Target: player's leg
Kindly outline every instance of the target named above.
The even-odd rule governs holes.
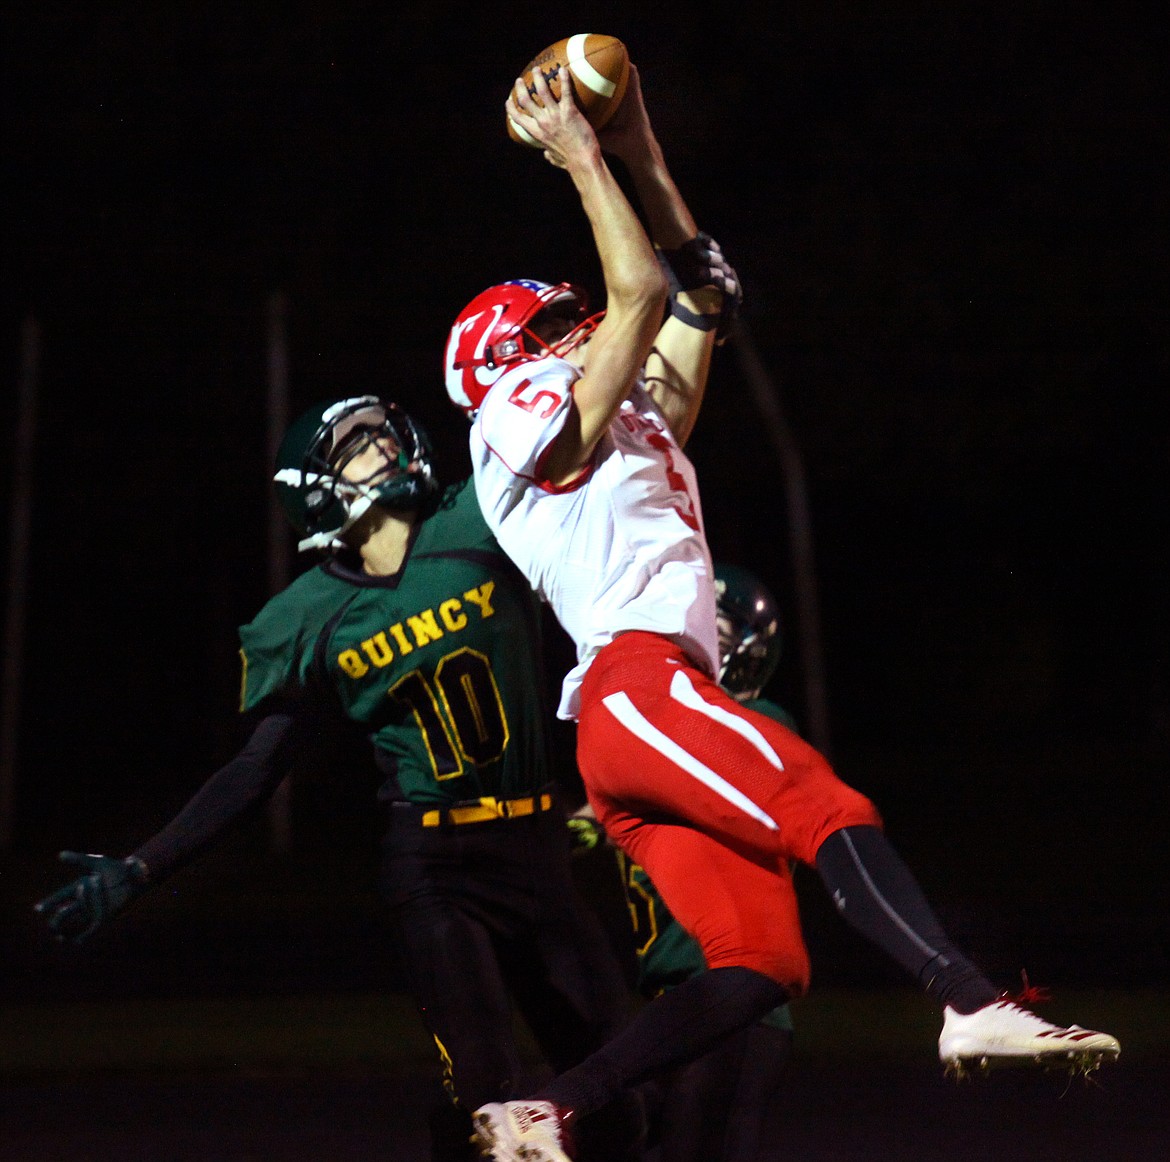
[[[740,706],[715,683],[679,661],[650,670],[639,657],[639,683],[625,676],[618,690],[611,686],[600,702],[609,715],[592,711],[582,745],[582,762],[590,767],[590,783],[606,803],[631,793],[626,764],[606,763],[605,754],[636,751],[635,770],[644,771],[653,764],[656,805],[668,794],[675,811],[728,842],[775,849],[816,866],[844,919],[886,952],[938,1000],[968,1013],[996,999],[999,992],[955,946],[937,921],[917,883],[879,829],[877,813],[869,801],[841,783],[818,752],[784,726]],[[612,820],[602,819],[610,836],[621,843],[620,827]]]
[[[791,1052],[792,1030],[758,1022],[732,1035],[708,1054],[674,1072],[665,1088],[659,1119],[659,1162],[760,1162],[785,1156],[775,1119],[778,1093]]]
[[[939,1053],[950,1062],[955,1054],[1057,1059],[1091,1063],[1117,1056],[1117,1041],[1105,1034],[1051,1025],[1009,1002],[949,939],[914,878],[882,834],[874,805],[836,777],[822,755],[782,725],[740,706],[669,644],[644,633],[621,636],[599,653],[583,684],[579,744],[581,770],[602,824],[619,843],[618,821],[606,819],[604,808],[633,804],[638,812],[666,811],[757,858],[773,850],[817,867],[844,918],[887,953],[943,1005],[947,1017]]]
[[[635,1001],[610,941],[595,911],[583,900],[572,874],[566,823],[558,811],[525,820],[530,837],[527,858],[534,916],[507,951],[506,976],[524,1017],[548,1061],[557,1071],[576,1063],[617,1033],[631,1017]]]
[[[422,829],[418,823],[419,812],[407,807],[393,812],[391,826],[383,842],[381,887],[398,940],[409,987],[439,1052],[446,1088],[465,1110],[512,1097],[524,1083],[523,1064],[514,1034],[511,1004],[491,936],[480,918],[486,905],[474,895],[485,889],[485,883],[456,874],[464,861],[452,857],[461,839],[440,829]]]
[[[789,997],[802,996],[808,987],[810,971],[808,954],[803,941],[796,896],[788,863],[781,859],[773,866],[763,865],[686,823],[629,821],[603,808],[607,832],[647,874],[674,919],[699,944],[707,969],[745,966],[778,982]]]
[[[969,1013],[996,1000],[1001,991],[958,949],[937,919],[917,881],[880,830],[873,827],[849,827],[829,834],[816,853],[816,867],[840,914],[848,923],[914,976],[922,988],[943,1006],[951,1005],[960,1013]]]
[[[578,763],[594,808],[599,797],[644,816],[658,814],[687,822],[716,839],[770,865],[780,858],[794,858],[811,866],[823,838],[846,825],[880,825],[879,813],[868,799],[841,781],[820,753],[782,724],[740,706],[710,678],[697,671],[682,652],[654,634],[631,633],[622,635],[600,652],[584,679],[578,731]]]
[[[750,1024],[788,998],[786,992],[770,978],[754,970],[736,966],[704,971],[646,1005],[623,1032],[579,1065],[556,1078],[532,1098],[489,1105],[476,1111],[477,1135],[501,1157],[522,1157],[530,1145],[536,1152],[531,1156],[560,1160],[572,1157],[570,1123],[601,1110],[645,1076],[660,1073],[699,1057],[729,1035]]]
[[[808,976],[808,956],[800,939],[795,899],[790,877],[771,873],[690,827],[646,824],[633,845],[638,860],[651,876],[675,918],[701,942],[712,967],[645,1005],[621,1033],[580,1065],[557,1077],[537,1096],[583,1115],[603,1107],[622,1090],[646,1078],[694,1060],[737,1030],[751,1025],[791,995],[777,978],[787,981],[793,993],[805,990]]]
[[[501,947],[501,964],[511,992],[544,1057],[558,1073],[577,1064],[617,1034],[631,1017],[635,1001],[600,920],[579,894],[569,861],[566,823],[558,812],[550,812],[524,821],[535,914],[532,925]],[[640,1095],[628,1090],[573,1128],[579,1162],[635,1162],[641,1158],[645,1126]]]
[[[1001,991],[959,950],[938,921],[918,883],[881,831],[877,814],[868,801],[839,781],[819,752],[782,725],[740,706],[707,676],[677,664],[670,668],[668,695],[662,696],[662,685],[627,697],[624,728],[661,754],[665,747],[652,732],[683,741],[686,758],[675,757],[674,767],[692,776],[695,814],[727,821],[719,825],[741,841],[753,841],[763,830],[774,833],[786,853],[815,866],[844,919],[898,963],[938,1002],[966,1015],[996,1000]],[[690,759],[726,781],[726,788],[704,784],[684,764]],[[748,805],[736,812],[732,792],[740,793]],[[751,817],[757,807],[764,818]]]

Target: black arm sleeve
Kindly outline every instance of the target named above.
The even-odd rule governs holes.
[[[133,853],[147,867],[150,882],[157,883],[205,851],[245,817],[248,812],[270,796],[288,772],[297,748],[308,733],[307,725],[299,715],[273,712],[261,719],[245,745],[236,756],[212,775],[172,821]]]

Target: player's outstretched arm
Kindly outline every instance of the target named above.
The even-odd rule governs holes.
[[[658,249],[657,254],[669,281],[671,310],[657,337],[646,367],[647,385],[680,446],[685,444],[694,427],[705,393],[714,347],[723,342],[736,318],[742,298],[737,274],[723,256],[720,246],[703,231],[682,246],[672,250]]]
[[[286,713],[270,713],[259,721],[240,753],[213,774],[171,822],[124,860],[96,854],[61,853],[61,861],[78,866],[84,874],[37,903],[34,910],[43,917],[55,938],[81,943],[146,891],[211,847],[246,816],[250,809],[265,801],[287,773],[294,754],[308,729],[302,718]]]
[[[647,113],[636,67],[631,63],[626,95],[612,119],[598,135],[602,148],[622,160],[630,174],[649,227],[651,237],[669,284],[671,308],[646,362],[647,387],[679,443],[684,444],[692,431],[706,388],[713,347],[725,337],[741,299],[738,279],[711,236],[699,231],[692,214],[673,179]]]
[[[625,96],[610,120],[597,134],[602,149],[621,160],[628,171],[645,214],[651,239],[656,247],[671,249],[680,247],[698,233],[697,225],[671,175],[645,106],[637,67],[631,62]]]
[[[309,734],[310,727],[301,715],[285,712],[271,712],[259,720],[246,743],[236,756],[212,775],[170,823],[132,853],[144,862],[153,881],[159,882],[212,847],[270,797],[290,769],[294,756]]]

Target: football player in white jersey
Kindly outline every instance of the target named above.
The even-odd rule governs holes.
[[[778,722],[743,707],[719,687],[714,583],[693,469],[682,451],[701,403],[714,346],[726,333],[739,298],[738,279],[711,238],[700,232],[672,179],[646,113],[634,66],[625,99],[607,128],[595,134],[564,89],[557,100],[538,70],[530,93],[517,81],[507,111],[573,181],[591,228],[605,281],[606,311],[592,317],[578,288],[523,280],[492,287],[468,304],[453,324],[444,356],[448,393],[472,419],[471,454],[479,502],[499,542],[551,607],[577,647],[577,664],[563,682],[560,715],[578,722],[578,762],[590,801],[607,835],[650,875],[675,917],[700,944],[709,969],[648,1004],[621,1035],[528,1100],[491,1104],[476,1112],[481,1147],[500,1162],[571,1159],[571,1123],[610,1102],[623,1087],[693,1058],[807,988],[809,971],[789,868],[793,858],[816,868],[844,917],[906,969],[944,1009],[939,1057],[949,1065],[1001,1057],[1090,1068],[1120,1051],[1110,1035],[1050,1025],[1005,996],[947,937],[908,870],[885,839],[874,804],[839,779],[823,756]],[[644,226],[605,161],[603,148],[626,165],[648,224]]]

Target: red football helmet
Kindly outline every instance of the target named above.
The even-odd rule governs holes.
[[[605,312],[588,315],[587,294],[580,288],[565,282],[553,285],[533,280],[516,280],[490,287],[474,298],[459,314],[450,331],[443,360],[447,395],[471,417],[495,381],[512,365],[552,354],[562,357],[592,334]],[[545,312],[565,318],[568,332],[550,341],[537,335],[529,326],[537,316]]]

